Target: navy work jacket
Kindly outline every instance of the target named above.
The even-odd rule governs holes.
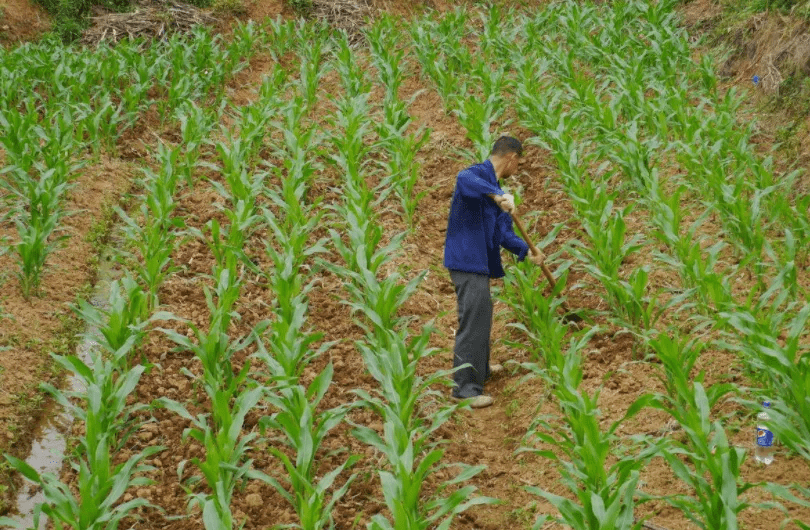
[[[527,244],[514,233],[511,216],[506,212],[502,211],[487,194],[502,195],[503,191],[499,186],[493,164],[488,159],[482,163],[471,166],[458,174],[449,214],[444,255],[444,266],[451,270],[488,275],[492,278],[500,278],[505,275],[502,265],[500,251],[502,247],[517,255],[521,262],[526,256],[529,249]]]

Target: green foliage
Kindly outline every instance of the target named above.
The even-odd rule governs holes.
[[[298,14],[304,16],[310,14],[314,6],[312,0],[287,0],[287,2],[294,11]]]

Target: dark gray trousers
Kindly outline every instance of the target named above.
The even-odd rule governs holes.
[[[490,291],[489,276],[450,270],[450,276],[455,288],[458,306],[458,329],[455,336],[454,359],[453,366],[456,368],[465,364],[470,365],[455,371],[454,376],[455,387],[453,391],[453,396],[464,398],[474,397],[482,394],[485,380],[489,378],[490,339],[493,309]]]

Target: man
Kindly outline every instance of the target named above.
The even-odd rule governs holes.
[[[458,369],[454,374],[453,399],[473,398],[470,405],[474,408],[487,407],[493,403],[493,398],[483,394],[484,383],[490,375],[503,369],[500,365],[490,366],[490,338],[492,323],[492,303],[489,284],[491,278],[500,278],[504,276],[500,253],[502,247],[517,255],[520,262],[529,254],[529,245],[513,232],[511,214],[514,210],[514,197],[501,189],[498,181],[512,176],[517,170],[519,158],[522,154],[522,143],[515,138],[503,136],[495,142],[490,157],[482,163],[471,166],[458,174],[449,214],[444,257],[444,265],[449,271],[457,295],[459,323],[455,338],[454,357],[454,368],[467,364],[465,368]],[[536,263],[541,263],[545,256],[540,253],[529,258]]]

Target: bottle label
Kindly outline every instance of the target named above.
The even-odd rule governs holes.
[[[762,426],[758,426],[757,431],[757,445],[763,447],[768,447],[772,446],[773,442],[773,433],[769,430]]]

